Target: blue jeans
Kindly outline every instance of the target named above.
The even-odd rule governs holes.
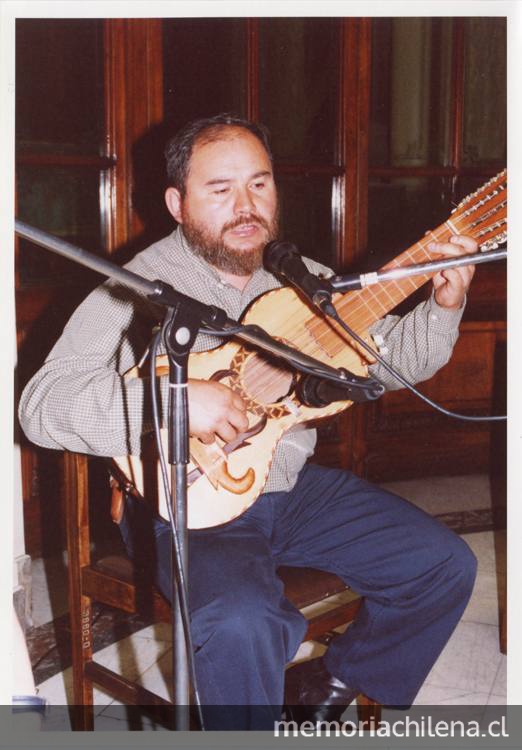
[[[225,712],[210,714],[210,728],[270,729],[280,713],[284,690],[284,667],[293,657],[307,629],[303,616],[284,597],[283,586],[275,571],[279,565],[310,566],[337,574],[365,599],[354,623],[331,643],[325,658],[330,673],[384,705],[410,705],[460,618],[471,594],[477,563],[468,546],[447,527],[403,499],[370,484],[348,472],[309,464],[304,467],[294,488],[288,493],[264,493],[245,514],[224,526],[189,532],[189,593],[195,660],[200,693],[205,706],[237,707],[228,718]],[[170,530],[167,524],[143,509],[144,504],[128,497],[120,528],[130,554],[145,549],[158,587],[170,599]],[[147,522],[153,544],[141,542]]]

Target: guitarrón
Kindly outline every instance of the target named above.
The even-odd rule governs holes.
[[[248,406],[249,429],[229,445],[220,442],[207,446],[196,438],[190,438],[191,463],[189,467],[188,528],[211,527],[228,522],[240,515],[253,504],[264,488],[275,449],[282,435],[294,425],[331,416],[349,407],[350,401],[336,402],[320,409],[307,407],[300,402],[294,390],[294,376],[287,368],[274,366],[260,354],[230,340],[212,351],[191,354],[189,360],[189,377],[204,380],[218,379],[240,394]],[[284,340],[296,348],[335,367],[343,367],[359,375],[366,375],[368,358],[335,323],[324,320],[289,287],[266,292],[252,304],[243,318],[243,323],[257,323],[273,336]],[[507,237],[507,174],[505,170],[462,201],[447,220],[384,267],[389,268],[432,260],[439,256],[430,253],[426,247],[433,240],[444,243],[453,234],[473,235],[483,250],[490,249]],[[370,342],[368,328],[429,280],[432,274],[381,283],[361,290],[334,296],[334,303],[339,314],[356,332]],[[114,460],[119,468],[143,497],[155,496],[161,485],[154,462],[144,457],[126,456]],[[166,356],[157,358],[156,368],[158,375],[167,373]],[[164,495],[159,491],[159,513],[168,518]],[[138,377],[134,369],[126,377]]]

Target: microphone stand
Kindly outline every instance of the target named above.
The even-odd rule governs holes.
[[[202,325],[221,333],[229,333],[269,354],[283,359],[292,366],[307,374],[308,384],[303,390],[310,394],[307,405],[322,405],[339,400],[373,400],[381,395],[384,389],[374,378],[362,378],[342,369],[338,370],[273,339],[266,331],[255,325],[242,326],[227,316],[225,311],[218,307],[206,305],[183,294],[161,280],[152,281],[16,219],[15,231],[19,236],[100,273],[143,294],[152,301],[164,305],[168,308],[164,324],[164,339],[169,361],[169,414],[168,418],[169,460],[171,467],[171,503],[175,520],[185,581],[188,581],[187,488],[187,467],[189,462],[188,383],[188,358],[191,347]],[[172,607],[173,613],[172,630],[175,658],[173,666],[175,715],[176,730],[189,730],[189,679],[186,640],[173,570],[171,574],[173,590]],[[336,387],[323,389],[322,380]]]
[[[446,269],[465,265],[486,263],[507,258],[507,249],[499,249],[483,252],[479,252],[451,258],[443,258],[433,261],[371,272],[362,274],[354,274],[336,275],[326,280],[334,291],[343,293],[348,291],[361,289],[367,286],[387,281],[397,280],[412,276],[426,274]]]
[[[183,304],[168,308],[163,327],[163,336],[168,359],[169,394],[167,431],[168,435],[168,462],[171,467],[171,504],[178,540],[178,554],[185,582],[188,574],[187,495],[187,468],[190,460],[189,445],[188,382],[188,359],[191,348],[201,325],[201,317],[191,305]],[[173,646],[172,658],[173,682],[174,726],[178,731],[188,731],[190,727],[190,676],[187,645],[179,592],[173,570],[175,550],[172,537],[171,556],[172,642]],[[185,595],[188,602],[188,591]]]
[[[100,273],[142,293],[153,302],[176,309],[182,304],[190,309],[193,315],[198,316],[201,323],[217,332],[230,334],[249,344],[256,346],[271,355],[282,358],[297,369],[307,374],[312,369],[314,375],[345,386],[351,374],[346,370],[334,368],[273,338],[259,326],[251,324],[243,325],[228,317],[225,311],[219,307],[202,303],[178,291],[162,280],[150,280],[116,264],[18,220],[15,220],[15,231],[19,236]],[[352,375],[353,382],[357,383],[359,379]]]

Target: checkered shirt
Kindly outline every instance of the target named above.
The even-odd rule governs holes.
[[[34,443],[48,448],[63,449],[104,456],[139,454],[143,435],[151,432],[152,424],[148,378],[124,380],[122,375],[140,361],[150,339],[152,327],[162,319],[165,310],[115,282],[108,281],[92,292],[76,310],[42,367],[25,387],[19,406],[20,422],[26,434]],[[136,255],[127,268],[149,279],[162,279],[180,291],[205,303],[222,307],[231,318],[238,319],[249,303],[262,293],[281,286],[274,276],[262,268],[256,270],[243,292],[223,281],[215,269],[192,251],[180,228]],[[457,336],[462,311],[450,311],[438,306],[433,296],[402,318],[390,314],[374,325],[371,330],[387,360],[409,380],[415,382],[429,378],[449,359]],[[275,452],[265,491],[285,491],[292,488],[305,461],[315,451],[316,431],[308,428],[295,428],[284,435]],[[211,349],[222,342],[210,335],[199,334],[192,351]],[[390,389],[399,386],[381,366],[375,364],[369,370]],[[168,385],[164,376],[160,386],[163,419],[166,415]],[[328,269],[314,261],[305,258],[308,268],[315,273],[330,273]]]

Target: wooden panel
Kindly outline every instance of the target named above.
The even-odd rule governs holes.
[[[368,440],[369,446],[364,461],[363,476],[372,481],[395,480],[438,475],[445,476],[476,473],[489,473],[489,437],[487,432],[449,430],[447,431],[424,427],[424,429],[402,433],[389,434],[385,441],[380,441],[373,435]]]
[[[334,196],[334,215],[333,220],[338,230],[338,270],[345,268],[361,256],[366,249],[367,238],[368,125],[370,102],[371,43],[371,20],[362,18],[347,18],[342,21],[341,68],[341,97],[339,131],[339,161],[344,167],[344,177],[339,181]]]
[[[355,405],[320,430],[320,440],[316,456],[319,462],[350,469],[374,481],[378,481],[423,476],[462,474],[489,471],[491,460],[491,426],[485,422],[476,423],[460,421],[440,414],[405,390],[401,389],[384,395],[378,402]],[[464,414],[488,414],[503,412],[497,396],[493,394],[505,385],[498,382],[503,363],[498,348],[498,340],[504,336],[504,323],[474,323],[461,324],[461,334],[450,362],[429,381],[419,386],[421,391],[446,408]]]
[[[101,169],[101,192],[96,181],[92,202],[97,206],[99,193],[102,242],[96,241],[96,250],[110,252],[121,249],[145,231],[145,212],[138,212],[136,173],[150,185],[161,189],[162,182],[155,173],[141,174],[139,169],[150,168],[150,160],[139,152],[138,145],[161,120],[163,111],[162,68],[162,23],[160,19],[120,19],[104,21],[104,68],[105,130],[101,139],[106,151],[100,155],[40,153],[23,154],[21,161],[35,165],[43,170],[60,163],[62,170]],[[18,348],[17,399],[25,384],[42,363],[61,332],[68,318],[88,291],[102,281],[99,275],[82,269],[73,282],[65,283],[60,276],[37,277],[23,286],[17,263],[17,282],[16,303]],[[39,449],[31,445],[21,436],[23,459],[24,516],[27,551],[34,556],[51,554],[62,548],[60,486],[61,457],[58,452]],[[163,199],[154,194],[154,201],[160,209],[163,205]],[[92,73],[97,80],[92,84],[99,87],[102,82]],[[85,238],[79,237],[78,244],[85,246]]]
[[[418,389],[437,403],[445,404],[447,408],[463,410],[482,408],[487,409],[490,404],[493,384],[493,360],[495,348],[495,331],[480,330],[464,325],[461,335],[456,343],[451,361],[429,380],[418,384]],[[435,417],[435,413],[421,400],[404,389],[387,393],[385,397],[379,400],[372,411],[372,429],[378,430],[399,429],[416,426],[420,415],[425,414]]]
[[[119,19],[106,22],[105,42],[106,50],[106,102],[107,154],[115,163],[108,175],[103,208],[107,229],[109,250],[113,251],[138,236],[144,229],[144,220],[135,209],[136,146],[153,127],[159,124],[163,118],[162,28],[160,19]]]
[[[338,113],[340,104],[339,91],[340,68],[339,63],[340,30],[342,25],[336,18],[269,18],[260,20],[259,49],[259,93],[260,119],[268,128],[271,135],[271,146],[276,163],[291,163],[332,165],[338,162]]]
[[[505,262],[489,264],[485,266],[478,266],[469,293],[464,319],[476,321],[505,321],[507,317],[507,267]]]
[[[251,18],[246,20],[246,42],[247,78],[247,117],[254,121],[259,120],[259,19],[255,19]]]

